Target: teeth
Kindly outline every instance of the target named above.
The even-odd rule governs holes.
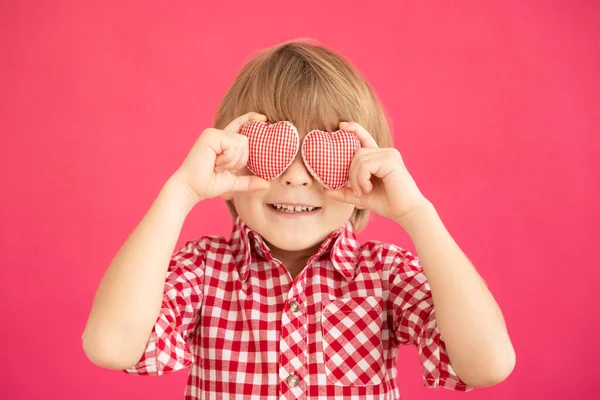
[[[300,206],[296,206],[281,204],[273,204],[272,206],[278,210],[280,211],[287,212],[305,212],[314,210],[317,207],[307,207],[309,206],[304,207]]]

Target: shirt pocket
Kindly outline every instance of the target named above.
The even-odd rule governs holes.
[[[325,305],[321,315],[321,325],[323,340],[323,348],[325,367],[325,373],[328,379],[336,385],[349,386],[357,386],[376,385],[381,383],[385,375],[382,341],[382,299],[372,296],[337,299]]]

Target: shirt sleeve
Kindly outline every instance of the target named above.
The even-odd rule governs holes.
[[[204,257],[199,249],[196,242],[189,241],[172,256],[166,276],[161,310],[153,328],[144,353],[136,365],[123,371],[129,374],[140,375],[161,375],[182,369],[189,366],[195,361],[187,339],[194,332],[197,316],[203,301]]]
[[[437,326],[430,287],[428,281],[417,256],[406,250],[402,250],[395,256],[390,272],[390,286],[389,309],[392,314],[394,335],[400,344],[411,344],[416,346],[422,366],[422,374],[424,386],[430,388],[442,387],[459,391],[469,391],[473,388],[465,384],[456,374],[450,363],[445,344]]]

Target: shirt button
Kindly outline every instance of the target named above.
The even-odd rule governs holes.
[[[287,378],[287,382],[288,386],[292,388],[297,386],[299,383],[299,379],[296,375],[292,374]]]
[[[294,300],[293,300],[289,303],[289,307],[292,312],[296,312],[299,311],[300,308],[298,302]]]

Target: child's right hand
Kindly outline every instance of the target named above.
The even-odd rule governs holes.
[[[258,120],[266,122],[266,116],[254,112],[250,112],[239,117],[234,120],[222,130],[211,128],[205,129],[195,143],[183,163],[174,175],[174,178],[185,186],[193,204],[203,200],[219,196],[225,193],[235,191],[249,191],[264,190],[269,188],[270,182],[252,174],[239,176],[235,173],[247,165],[249,155],[248,138],[244,135],[239,133],[243,125],[250,120]]]

